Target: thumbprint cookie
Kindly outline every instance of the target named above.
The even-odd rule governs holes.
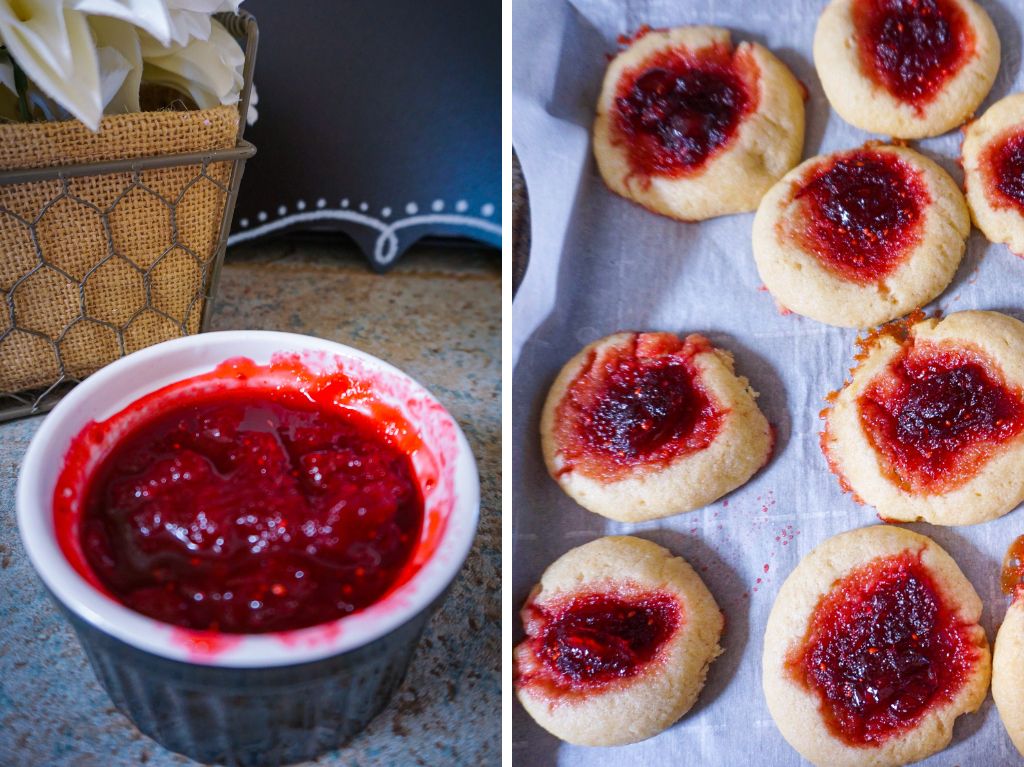
[[[710,663],[722,652],[719,642],[725,621],[711,593],[689,563],[660,546],[637,537],[604,537],[565,553],[546,570],[521,611],[526,637],[514,650],[514,685],[518,699],[539,725],[566,742],[590,746],[622,745],[650,738],[673,724],[693,706],[703,686]]]
[[[990,653],[984,629],[978,624],[983,603],[951,557],[930,538],[894,526],[878,525],[841,534],[823,542],[805,557],[782,585],[766,625],[762,665],[764,690],[771,715],[783,736],[805,759],[820,767],[893,767],[919,761],[949,745],[957,716],[978,710],[985,697],[990,677]]]
[[[1011,545],[1005,557],[1001,580],[1002,589],[1013,598],[995,638],[992,665],[992,695],[1002,722],[1013,744],[1020,753],[1024,756],[1024,582],[1024,536],[1020,536]]]
[[[681,220],[694,221],[732,213],[754,210],[764,192],[799,160],[804,136],[803,88],[787,67],[762,45],[746,42],[733,47],[728,30],[714,27],[690,26],[659,30],[642,29],[611,62],[607,70],[596,111],[594,150],[600,173],[610,190],[655,212]]]
[[[875,507],[885,521],[924,521],[940,525],[972,525],[1004,515],[1024,499],[1024,323],[991,311],[967,311],[925,320],[921,311],[902,321],[888,324],[863,340],[851,378],[826,410],[821,445],[829,464],[843,486],[863,502]]]
[[[903,147],[871,144],[865,147],[812,158],[786,175],[762,199],[753,226],[753,252],[761,279],[781,307],[833,326],[868,328],[901,316],[937,297],[951,281],[962,258],[971,224],[965,199],[954,181],[942,168],[919,153]]]
[[[617,521],[643,521],[701,508],[743,484],[770,459],[774,435],[746,378],[736,376],[732,356],[696,333],[682,339],[670,333],[655,333],[618,333],[588,345],[564,366],[550,390],[541,417],[541,443],[548,470],[565,491],[586,509]]]
[[[813,44],[814,63],[828,100],[843,119],[862,130],[908,139],[940,135],[966,122],[994,84],[1000,61],[1000,44],[995,28],[987,13],[973,0],[832,0],[819,17]]]
[[[962,154],[967,200],[974,222],[991,242],[1006,244],[1015,254],[1024,256],[1024,94],[1013,94],[992,105],[981,118],[965,127]]]

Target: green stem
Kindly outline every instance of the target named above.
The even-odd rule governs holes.
[[[29,122],[31,118],[28,101],[27,90],[28,92],[28,81],[25,73],[12,56],[11,60],[18,99],[20,116],[23,122]]]

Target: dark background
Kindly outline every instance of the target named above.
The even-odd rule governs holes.
[[[465,0],[354,0],[347,2],[320,0],[246,0],[244,8],[258,18],[260,37],[254,80],[259,96],[257,124],[246,129],[246,138],[256,145],[259,153],[246,166],[232,229],[232,242],[281,231],[342,231],[353,237],[377,268],[387,268],[399,254],[423,236],[462,236],[500,247],[501,2]],[[389,245],[387,231],[396,237]]]

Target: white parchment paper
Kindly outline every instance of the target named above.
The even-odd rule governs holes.
[[[878,522],[872,509],[856,505],[828,471],[817,443],[824,395],[841,385],[852,362],[855,332],[832,328],[795,315],[783,316],[761,286],[750,251],[751,213],[688,225],[655,215],[608,192],[599,178],[590,150],[590,130],[607,54],[616,51],[615,38],[645,23],[655,27],[701,23],[729,27],[737,40],[755,40],[771,48],[809,88],[804,157],[856,146],[873,137],[848,125],[830,110],[811,62],[813,31],[824,0],[516,0],[513,11],[513,142],[523,166],[531,203],[532,249],[528,271],[513,306],[513,601],[517,610],[545,567],[566,550],[605,534],[639,534],[667,546],[696,566],[726,614],[725,653],[712,666],[707,685],[694,709],[676,725],[646,742],[619,748],[591,749],[568,746],[541,731],[516,702],[513,717],[513,758],[516,765],[797,765],[803,762],[780,736],[764,705],[760,674],[763,629],[778,587],[805,553],[833,534]],[[537,434],[540,406],[560,366],[583,345],[618,330],[698,331],[735,353],[737,368],[761,394],[760,405],[779,433],[775,456],[747,485],[703,510],[643,525],[613,523],[583,510],[560,491],[544,470]],[[1024,261],[974,231],[954,282],[928,310],[996,309],[1024,318]],[[997,583],[1005,547],[1024,530],[1024,511],[1018,510],[996,521],[969,528],[910,527],[932,537],[953,555],[986,604],[983,621],[991,642],[1007,605]],[[951,746],[924,765],[1020,765],[989,697],[979,713],[959,719]],[[981,0],[999,31],[1003,51],[1001,73],[983,107],[1024,86],[1020,63],[1023,5],[1009,0]],[[959,131],[915,145],[963,181],[957,161],[961,136]],[[516,618],[516,642],[523,633]]]

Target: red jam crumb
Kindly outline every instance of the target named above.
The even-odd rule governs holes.
[[[587,691],[604,687],[618,680],[633,677],[655,659],[661,649],[681,624],[681,608],[675,597],[662,593],[626,596],[604,593],[590,593],[573,596],[568,602],[552,606],[533,605],[527,609],[532,613],[527,626],[529,634],[528,643],[540,665],[534,673],[519,674],[518,685],[543,682],[559,691]]]
[[[968,625],[960,621],[917,554],[908,551],[898,556],[876,559],[837,582],[815,607],[803,645],[787,659],[787,666],[798,682],[819,696],[826,725],[835,736],[854,746],[873,745],[913,726],[932,707],[951,699],[960,689],[977,660],[977,649],[972,641]]]
[[[1015,539],[1009,548],[1004,559],[1001,575],[1001,587],[1004,593],[1013,595],[1015,599],[1024,593],[1024,534]]]
[[[693,357],[712,348],[702,336],[692,335],[683,340],[669,333],[633,334],[627,342],[598,356],[594,354],[571,384],[558,406],[555,430],[563,461],[563,473],[579,469],[591,476],[613,480],[638,465],[667,462],[707,447],[719,431],[723,413],[703,387]]]
[[[1009,389],[987,359],[972,350],[918,344],[905,349],[859,398],[858,404],[861,423],[871,443],[884,459],[896,481],[909,490],[921,492],[943,492],[973,476],[998,446],[1018,434],[1024,427],[1024,393]]]
[[[975,47],[974,34],[966,14],[953,0],[858,0],[853,6],[853,18],[859,44],[862,65],[871,78],[896,98],[914,106],[920,114],[925,105],[934,99],[946,84],[973,56]]]
[[[993,142],[985,149],[980,163],[986,180],[990,199],[997,208],[1013,208],[1024,215],[1024,131],[1017,131]]]
[[[334,620],[372,604],[390,590],[411,555],[423,522],[423,504],[409,457],[389,443],[373,420],[354,412],[330,411],[298,398],[277,397],[273,392],[238,390],[202,395],[164,411],[128,433],[100,463],[88,483],[80,528],[81,544],[87,562],[106,589],[123,604],[152,618],[190,629],[250,633],[292,630]]]
[[[627,146],[633,172],[642,177],[658,176],[679,177],[697,171],[714,155],[729,144],[745,116],[756,109],[758,69],[747,51],[734,51],[726,45],[716,45],[694,51],[683,49],[665,50],[652,55],[639,66],[624,73],[619,84],[613,116],[616,131]]]
[[[920,239],[924,212],[930,198],[919,172],[892,153],[863,149],[843,154],[815,169],[793,194],[804,212],[797,237],[803,247],[817,256],[823,265],[845,279],[862,284],[878,282],[894,270]]]

